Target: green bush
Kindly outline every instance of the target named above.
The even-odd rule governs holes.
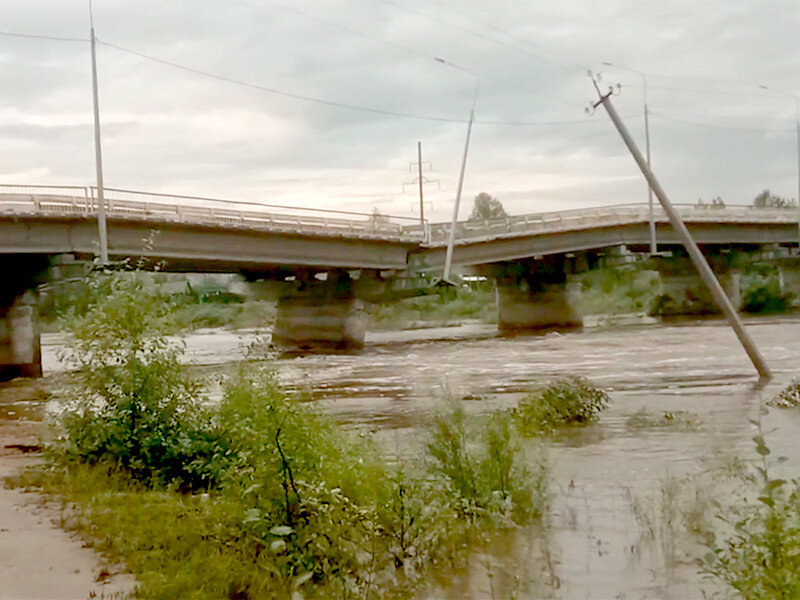
[[[742,300],[742,311],[750,313],[771,313],[784,312],[790,308],[794,299],[794,294],[787,292],[782,292],[780,288],[780,282],[777,276],[751,273],[745,282]]]
[[[104,291],[82,315],[71,320],[72,341],[63,356],[76,370],[76,376],[82,388],[67,399],[59,422],[63,433],[63,453],[87,462],[110,461],[129,471],[141,480],[160,479],[168,481],[176,478],[190,480],[185,470],[186,458],[195,454],[192,440],[204,417],[198,402],[196,384],[186,377],[178,362],[182,348],[163,337],[166,312],[150,275],[138,273],[114,273],[92,281]]]
[[[517,420],[522,430],[529,433],[547,433],[562,425],[586,425],[597,421],[600,411],[606,408],[610,400],[608,394],[583,377],[577,376],[570,376],[555,381],[544,388],[530,394],[521,400],[515,411]]]

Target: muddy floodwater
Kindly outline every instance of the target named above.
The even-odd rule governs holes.
[[[697,566],[664,549],[666,544],[643,541],[641,517],[631,508],[665,487],[665,481],[703,472],[712,463],[753,455],[754,425],[747,420],[757,415],[760,399],[772,396],[800,372],[800,317],[752,319],[747,326],[775,376],[768,384],[759,385],[754,369],[731,330],[721,320],[591,329],[576,333],[499,337],[493,325],[467,325],[459,327],[368,334],[365,350],[355,354],[298,356],[271,360],[280,380],[289,388],[321,405],[348,426],[367,428],[400,454],[414,446],[405,442],[418,433],[444,398],[459,398],[475,413],[513,404],[530,388],[559,375],[582,374],[609,392],[613,402],[595,426],[558,435],[549,449],[552,501],[546,534],[546,549],[526,553],[523,533],[503,548],[488,550],[482,567],[461,574],[456,586],[434,592],[451,597],[532,596],[546,595],[561,598],[699,598],[715,588],[697,576]],[[248,346],[259,339],[257,334],[211,330],[186,336],[186,358],[204,374],[222,372],[246,358]],[[789,457],[793,469],[800,464],[800,410],[772,410],[763,420],[772,452]],[[13,382],[0,387],[0,419],[38,416],[42,404],[41,383]],[[44,370],[52,379],[63,367],[57,359],[60,336],[44,336]],[[685,426],[663,426],[665,414],[682,416]],[[527,581],[546,573],[553,583],[547,589]]]

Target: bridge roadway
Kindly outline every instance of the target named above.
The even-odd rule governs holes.
[[[448,224],[420,224],[411,219],[312,209],[302,209],[214,199],[106,189],[109,253],[112,258],[145,258],[164,269],[174,271],[266,273],[297,268],[324,269],[435,270],[443,267]],[[459,222],[456,233],[455,265],[483,264],[624,245],[645,247],[649,242],[647,206],[632,204],[524,215],[483,223]],[[0,254],[74,254],[90,256],[97,253],[96,189],[88,187],[22,186],[0,185]],[[793,244],[798,242],[798,214],[797,210],[742,207],[717,208],[683,205],[678,210],[698,244],[727,245]],[[656,214],[658,242],[665,245],[681,244],[660,207]]]

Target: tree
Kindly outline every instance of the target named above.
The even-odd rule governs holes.
[[[794,200],[780,197],[772,194],[768,189],[766,189],[757,195],[753,201],[753,206],[756,208],[790,208],[796,206],[796,202]]]
[[[469,218],[470,221],[485,221],[508,218],[508,214],[503,207],[500,201],[485,192],[480,192],[475,198],[471,214]]]

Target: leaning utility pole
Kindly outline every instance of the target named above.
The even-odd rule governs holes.
[[[97,210],[100,262],[103,267],[108,264],[108,249],[104,191],[102,162],[99,108],[96,57],[96,40],[93,22],[92,5],[89,0],[90,26],[90,36],[92,79],[93,101],[95,154],[97,187]]]
[[[596,80],[592,78],[594,86],[600,98],[593,108],[602,104],[612,121],[669,218],[672,227],[679,235],[701,277],[730,324],[756,369],[761,379],[767,379],[771,377],[770,371],[754,342],[748,333],[730,301],[694,240],[650,168],[647,162],[620,118],[610,99],[612,91],[602,95]]]

